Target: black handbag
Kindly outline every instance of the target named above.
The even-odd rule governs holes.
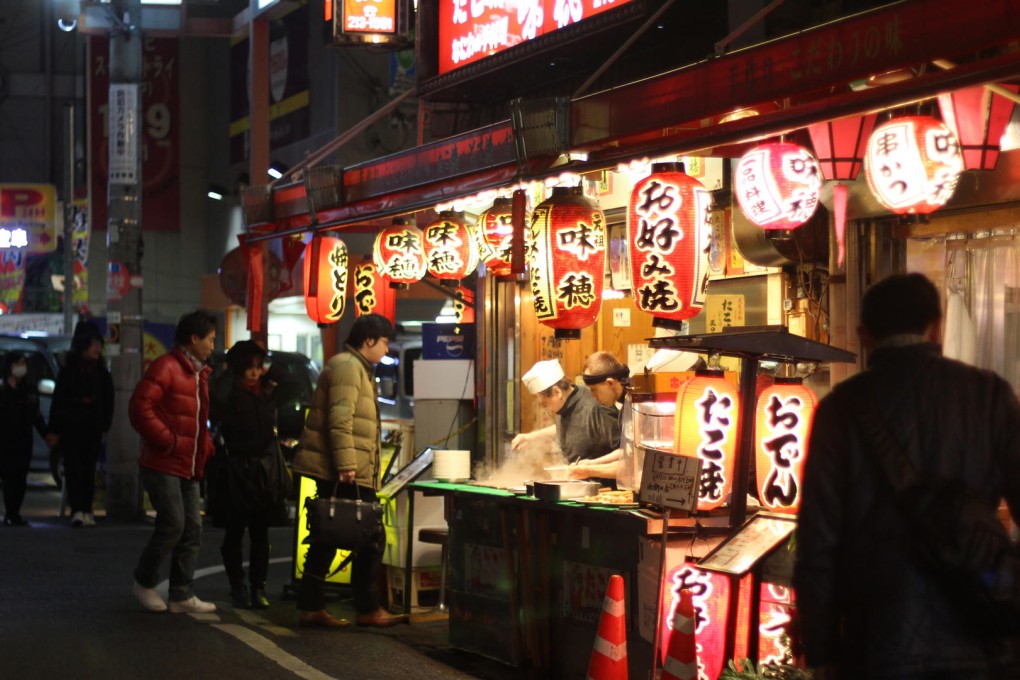
[[[309,533],[304,542],[331,546],[336,549],[356,552],[366,549],[373,549],[381,552],[385,542],[385,531],[382,523],[384,510],[380,503],[362,501],[360,498],[350,499],[335,497],[339,482],[334,486],[333,495],[327,498],[309,498],[305,500],[306,522]],[[361,495],[356,484],[356,495]]]

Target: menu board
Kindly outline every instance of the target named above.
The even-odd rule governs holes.
[[[403,468],[398,471],[379,491],[377,495],[383,498],[393,498],[409,484],[414,481],[433,464],[433,449],[429,447],[420,452]]]
[[[656,506],[691,511],[695,510],[698,497],[697,493],[702,464],[700,458],[679,455],[666,451],[646,449],[639,498],[641,502]]]
[[[796,516],[767,513],[759,513],[746,521],[743,526],[698,562],[697,568],[735,575],[743,575],[790,535],[796,527]]]

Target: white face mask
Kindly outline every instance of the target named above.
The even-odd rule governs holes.
[[[22,378],[26,376],[29,368],[25,365],[16,365],[11,367],[11,374],[15,377]]]

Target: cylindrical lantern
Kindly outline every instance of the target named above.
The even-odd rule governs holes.
[[[722,505],[732,490],[734,462],[736,451],[740,408],[738,389],[717,370],[698,371],[695,377],[682,384],[677,393],[674,434],[674,449],[679,455],[696,456],[703,461],[697,507],[699,511],[711,510]]]
[[[762,391],[757,399],[754,438],[759,501],[767,510],[794,515],[799,509],[804,465],[808,454],[807,447],[814,410],[817,400],[814,394],[798,378],[777,378],[774,384]]]
[[[395,218],[392,225],[377,233],[373,251],[373,259],[381,274],[395,287],[406,287],[410,284],[421,280],[426,272],[426,265],[423,233],[411,221],[404,218]]]
[[[669,638],[672,633],[672,627],[685,590],[692,603],[694,612],[694,636],[697,648],[697,663],[692,677],[698,678],[698,667],[704,670],[704,677],[717,678],[726,665],[726,642],[731,618],[738,614],[731,610],[730,590],[738,585],[725,574],[699,569],[691,562],[685,562],[668,569],[662,591],[662,618],[660,622],[661,638],[660,650],[668,649]]]
[[[552,196],[534,209],[530,229],[529,263],[531,287],[537,320],[556,330],[556,337],[579,338],[581,329],[594,323],[601,307],[605,263],[606,235],[605,217],[595,203],[584,197],[580,187],[553,187]]]
[[[334,323],[340,319],[344,311],[345,306],[348,270],[348,253],[345,243],[336,237],[315,235],[305,249],[304,278],[304,293],[306,310],[310,318],[320,325]]]
[[[795,229],[809,220],[817,208],[822,179],[817,159],[806,148],[790,143],[769,143],[750,150],[739,159],[734,172],[734,188],[741,210],[750,221],[762,229],[785,231]]]
[[[1001,139],[1013,113],[1014,101],[1003,96],[994,94],[982,84],[947,93],[939,94],[938,101],[943,121],[955,134],[961,149],[965,169],[978,169],[991,170],[995,168],[1000,150]],[[1017,85],[1002,84],[998,86],[1015,93],[1019,90]]]
[[[370,261],[365,261],[355,267],[353,276],[355,309],[358,316],[371,313],[382,315],[391,321],[395,323],[395,292],[388,284],[374,263]]]
[[[478,246],[471,228],[465,220],[462,212],[442,211],[437,220],[426,227],[424,231],[424,247],[428,273],[439,280],[442,284],[456,287],[460,280],[472,273],[478,265]]]
[[[491,207],[481,213],[476,224],[475,232],[478,243],[479,256],[490,274],[497,277],[512,277],[511,264],[513,228],[512,224],[513,202],[511,198],[497,198]]]
[[[868,185],[878,201],[889,210],[898,214],[928,214],[943,206],[952,196],[963,168],[963,160],[956,137],[948,127],[930,116],[911,116],[892,119],[877,127],[870,137],[865,158],[865,173]]]
[[[653,315],[655,325],[678,328],[683,320],[696,316],[704,306],[708,275],[708,259],[711,228],[708,218],[712,200],[710,192],[697,180],[688,176],[681,163],[653,163],[651,175],[637,182],[632,190],[627,218],[627,225],[635,303],[638,308]]]
[[[453,304],[457,319],[457,323],[475,323],[475,294],[473,290],[465,286],[459,286],[454,293]]]

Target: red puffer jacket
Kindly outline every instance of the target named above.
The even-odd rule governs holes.
[[[206,460],[214,451],[207,427],[209,406],[208,387],[208,376],[211,371],[207,366],[197,371],[190,359],[180,348],[176,348],[152,362],[133,392],[129,407],[129,415],[132,426],[141,435],[143,446],[139,464],[143,467],[189,479],[202,478]]]

